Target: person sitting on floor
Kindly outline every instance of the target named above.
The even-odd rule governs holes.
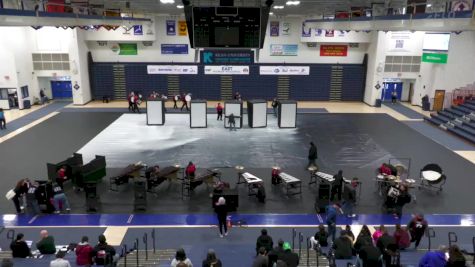
[[[71,266],[68,260],[65,260],[64,257],[66,254],[66,252],[64,251],[58,251],[58,252],[56,255],[56,259],[50,262],[50,267],[71,267]]]
[[[16,240],[11,243],[10,248],[12,252],[12,257],[15,258],[25,258],[30,257],[32,256],[31,251],[24,239],[24,234],[20,233],[16,235]]]
[[[347,234],[350,238],[353,243],[355,242],[355,237],[352,231],[351,226],[347,224],[345,227],[345,230]]]
[[[380,225],[380,227],[374,232],[372,236],[373,240],[373,242],[376,246],[378,240],[383,234],[385,230],[385,226],[384,225]]]
[[[262,229],[261,231],[261,235],[257,238],[256,245],[256,252],[258,253],[260,248],[263,247],[265,248],[267,253],[271,251],[273,247],[273,241],[272,237],[268,235],[268,233],[266,229]]]
[[[100,265],[115,264],[118,260],[119,258],[113,246],[108,245],[106,241],[106,237],[102,234],[98,236],[98,243],[94,248],[92,252],[92,258],[96,265]]]
[[[314,236],[310,237],[310,241],[312,245],[312,248],[315,249],[318,244],[322,247],[327,247],[328,245],[328,233],[325,229],[324,225],[322,224],[319,225],[319,230],[316,232]]]
[[[88,238],[87,236],[83,236],[80,243],[76,246],[75,252],[76,256],[76,264],[80,266],[85,266],[83,265],[89,266],[93,264],[93,263],[91,255],[93,251],[93,250],[92,246],[88,243]]]
[[[185,265],[188,267],[193,267],[193,265],[190,259],[188,258],[187,257],[185,252],[183,248],[181,248],[177,250],[175,257],[172,261],[170,266],[173,267],[177,267],[180,265],[178,264]]]
[[[222,267],[222,263],[221,262],[216,256],[216,254],[214,250],[209,248],[206,259],[203,261],[202,266],[203,267]]]
[[[0,266],[3,267],[13,267],[14,265],[12,260],[8,258],[4,258],[2,261]]]
[[[51,235],[50,237],[47,230],[41,230],[40,235],[41,239],[36,245],[37,248],[41,254],[54,254],[56,253],[56,249],[54,239]]]
[[[346,232],[346,231],[342,230],[339,237],[334,241],[333,246],[334,251],[336,260],[337,259],[351,259],[353,256],[353,245],[351,239]]]

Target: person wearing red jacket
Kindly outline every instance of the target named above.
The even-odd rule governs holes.
[[[88,242],[88,238],[87,236],[83,236],[80,243],[76,246],[75,252],[77,257],[76,258],[76,264],[80,266],[91,266],[93,263],[92,258],[92,254],[93,248]]]
[[[395,231],[393,235],[400,250],[403,250],[409,247],[411,242],[410,241],[410,237],[406,227],[401,227],[401,225],[400,224],[396,224],[395,229]]]
[[[218,103],[216,108],[217,112],[217,120],[224,120],[222,119],[223,113],[223,105],[222,107],[221,103]]]
[[[428,222],[425,220],[423,215],[421,214],[416,214],[418,215],[414,215],[412,220],[408,223],[407,228],[408,228],[411,235],[411,242],[415,242],[415,248],[417,249],[422,238],[428,226]]]
[[[57,177],[56,181],[61,188],[63,188],[63,183],[68,179],[67,174],[67,166],[62,166],[57,172]]]
[[[190,161],[186,168],[185,173],[188,178],[194,178],[196,170],[196,166]]]

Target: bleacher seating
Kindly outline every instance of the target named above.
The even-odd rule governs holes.
[[[430,117],[424,117],[425,121],[430,122],[430,123],[450,132],[471,142],[475,143],[475,100],[467,100],[462,104],[450,107],[436,113],[431,113]]]

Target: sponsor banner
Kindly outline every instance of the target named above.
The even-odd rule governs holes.
[[[197,75],[198,73],[198,66],[194,65],[147,65],[147,74],[178,74],[193,75]]]
[[[205,66],[204,69],[204,74],[207,75],[249,75],[249,66],[236,66],[225,65],[221,66]]]
[[[119,55],[137,55],[138,53],[137,44],[131,43],[119,43]]]
[[[290,35],[291,23],[289,22],[283,22],[282,25],[282,35],[285,36],[286,36]]]
[[[348,53],[348,46],[346,45],[321,45],[320,48],[320,56],[333,56],[346,57]]]
[[[443,64],[447,64],[448,58],[448,54],[436,53],[423,53],[422,58],[422,62],[431,63]]]
[[[229,64],[250,64],[254,62],[254,51],[250,50],[203,50],[201,53],[201,62],[204,64],[218,64],[222,65]]]
[[[273,37],[278,37],[279,35],[279,21],[271,21],[270,24],[270,36]]]
[[[297,56],[298,52],[298,45],[296,44],[271,44],[270,47],[270,55],[273,56]]]
[[[301,36],[304,37],[311,37],[311,28],[305,25],[307,24],[303,23],[302,24],[302,31]]]
[[[473,0],[454,0],[456,1],[451,1],[451,10],[454,12],[471,11],[473,8],[473,4],[474,4]]]
[[[161,44],[161,54],[188,54],[188,44]]]
[[[186,36],[188,35],[187,30],[187,26],[186,21],[178,21],[179,34],[177,35],[182,36]]]
[[[166,23],[166,32],[168,36],[176,35],[176,21],[174,20],[167,20]]]
[[[310,67],[308,66],[260,66],[260,75],[310,75]]]
[[[334,30],[325,30],[325,37],[334,37]]]

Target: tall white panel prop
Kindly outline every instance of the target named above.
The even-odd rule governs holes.
[[[280,128],[296,128],[297,108],[297,102],[292,100],[282,100],[284,101],[280,101],[279,105],[278,124]]]
[[[229,128],[228,120],[228,116],[232,113],[235,117],[236,128],[242,128],[242,119],[243,115],[242,102],[238,101],[227,101],[225,102],[224,111],[225,116],[224,120],[224,124],[225,128]]]
[[[191,101],[190,122],[190,128],[206,128],[207,126],[207,104],[206,100],[193,100]]]
[[[147,125],[163,125],[165,122],[165,112],[164,101],[160,99],[155,99],[157,100],[147,100],[146,104],[147,110]]]
[[[251,100],[247,102],[248,119],[248,123],[251,128],[255,128],[266,127],[267,125],[267,101],[263,100]]]

